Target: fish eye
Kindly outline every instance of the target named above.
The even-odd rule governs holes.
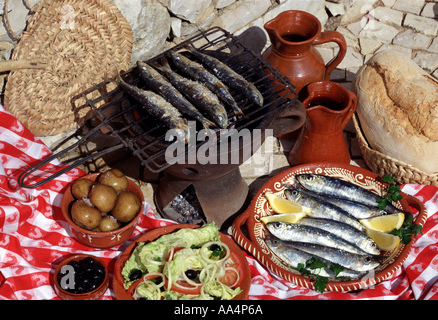
[[[367,256],[365,257],[364,258],[364,262],[368,264],[369,263],[372,261],[371,257]]]
[[[307,182],[311,182],[314,178],[313,176],[309,175],[308,174],[305,178],[305,179]]]
[[[291,192],[290,193],[293,197],[297,197],[299,194],[299,192],[297,190],[293,189],[289,191]]]

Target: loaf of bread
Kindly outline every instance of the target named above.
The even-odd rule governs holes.
[[[393,50],[387,50],[376,54],[356,73],[352,85],[352,91],[357,95],[358,103],[356,111],[364,135],[372,149],[391,157],[409,164],[429,174],[438,173],[438,81],[428,74],[409,58],[404,55]]]

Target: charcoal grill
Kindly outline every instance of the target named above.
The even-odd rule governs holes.
[[[230,142],[226,148],[219,148],[224,142],[224,130],[210,130],[206,141],[190,140],[184,152],[173,157],[169,162],[166,153],[175,141],[166,141],[166,128],[161,124],[156,122],[138,103],[109,81],[105,81],[82,93],[78,98],[87,101],[82,108],[89,108],[94,112],[96,125],[75,144],[27,169],[20,174],[18,182],[21,187],[35,188],[51,180],[73,168],[95,158],[122,148],[128,149],[151,171],[162,175],[154,199],[157,209],[162,216],[183,223],[194,223],[201,224],[213,221],[220,226],[226,225],[244,206],[248,193],[248,188],[239,171],[239,166],[259,148],[265,137],[266,129],[272,129],[274,136],[299,129],[305,122],[305,109],[297,98],[295,88],[288,79],[280,74],[251,50],[241,44],[235,36],[218,27],[206,30],[148,61],[148,63],[158,62],[171,51],[184,51],[188,47],[205,52],[218,58],[254,84],[262,94],[265,102],[262,108],[257,106],[231,88],[231,92],[246,117],[238,117],[230,110],[228,115],[230,120],[229,129],[225,133],[246,131],[251,137],[255,129],[260,129],[262,133],[259,144],[253,144],[249,149],[244,143],[246,139],[242,136],[236,150]],[[54,159],[82,144],[99,130],[118,138],[120,143],[90,155],[57,172],[50,172],[49,176],[41,175],[42,168]],[[147,88],[139,77],[138,70],[134,68],[121,74],[124,80],[141,88]],[[215,151],[217,159],[208,163],[200,163],[195,155],[201,148]],[[197,137],[201,136],[202,125],[190,122]],[[183,199],[182,212],[174,207]],[[238,162],[234,157],[233,152],[238,152]],[[36,175],[30,179],[31,173]],[[185,205],[191,206],[189,211]],[[27,183],[27,179],[34,181]]]

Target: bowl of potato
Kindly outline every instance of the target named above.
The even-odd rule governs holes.
[[[107,248],[117,246],[129,239],[133,232],[144,207],[144,197],[142,192],[135,182],[127,178],[120,170],[113,168],[101,173],[97,173],[89,174],[75,180],[67,187],[62,199],[61,207],[63,216],[70,226],[71,231],[78,241],[85,245],[100,248]]]

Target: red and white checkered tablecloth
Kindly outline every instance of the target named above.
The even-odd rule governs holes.
[[[62,215],[60,206],[63,190],[71,181],[85,174],[81,169],[74,169],[35,189],[21,188],[17,183],[18,175],[25,169],[50,155],[50,150],[12,115],[0,105],[0,292],[0,299],[9,300],[13,299],[26,300],[59,299],[53,289],[51,279],[54,269],[62,258],[73,253],[89,253],[100,257],[108,264],[111,273],[114,267],[114,263],[132,239],[152,228],[175,223],[171,221],[156,219],[150,206],[146,205],[132,238],[127,243],[108,249],[98,249],[87,247],[77,242],[70,232]],[[401,190],[420,199],[427,206],[428,218],[423,230],[423,235],[418,238],[402,268],[397,271],[388,279],[370,288],[351,293],[326,292],[322,294],[290,283],[279,278],[266,269],[250,255],[246,255],[250,266],[252,281],[248,300],[304,299],[374,299],[378,300],[407,299],[438,299],[438,213],[438,188],[432,186],[416,185],[403,185]],[[43,176],[49,175],[51,170],[58,170],[62,165],[55,160],[38,173]],[[111,286],[104,294],[103,299],[115,299]]]

